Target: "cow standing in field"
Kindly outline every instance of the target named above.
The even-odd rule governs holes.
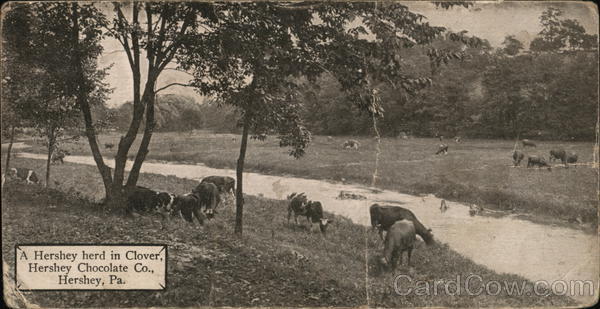
[[[310,231],[312,231],[314,223],[318,223],[321,232],[323,236],[325,236],[328,225],[334,221],[324,217],[323,213],[322,204],[317,201],[309,201],[303,192],[299,194],[293,193],[287,198],[290,202],[288,208],[288,217],[287,215],[288,224],[293,212],[296,225],[298,225],[297,216],[306,216],[307,220],[310,225]]]
[[[192,190],[192,194],[196,196],[199,200],[200,205],[204,206],[207,210],[207,216],[210,220],[213,217],[220,202],[220,193],[218,188],[215,184],[207,182],[202,182],[197,187]]]
[[[389,206],[374,204],[369,209],[370,213],[372,228],[380,230],[379,231],[380,238],[383,239],[383,231],[387,232],[394,223],[399,220],[406,219],[412,221],[415,226],[416,233],[429,245],[434,243],[433,235],[431,229],[427,229],[416,217],[410,210],[396,206]]]
[[[563,149],[552,149],[554,150],[550,150],[549,155],[550,153],[549,161],[552,162],[555,160],[559,160],[564,164],[566,164],[566,151]]]
[[[438,147],[438,149],[436,153],[435,154],[437,155],[443,153],[445,156],[448,152],[448,145],[446,144],[440,144]]]
[[[64,150],[65,151],[58,149],[52,153],[51,159],[51,163],[56,163],[61,162],[59,163],[64,164],[64,159],[67,155],[71,155],[70,154],[68,151]]]
[[[162,219],[161,224],[161,229],[164,229],[164,221],[168,219],[173,210],[173,206],[175,199],[175,195],[165,192],[159,192],[140,186],[138,186],[130,192],[127,197],[127,206],[126,210],[128,214],[133,215],[140,212],[145,213],[155,213],[160,215]]]
[[[213,214],[213,209],[206,207],[207,205],[202,204],[200,197],[192,193],[179,196],[175,197],[174,207],[174,211],[179,214],[182,218],[192,224],[194,222],[193,218],[195,217],[199,224],[202,226],[204,222],[204,217],[211,217]],[[202,213],[202,207],[205,206],[205,210],[206,216]]]
[[[404,219],[397,221],[390,227],[389,231],[386,235],[384,246],[382,261],[384,265],[390,265],[392,272],[397,266],[399,258],[400,265],[402,265],[402,258],[403,252],[407,251],[407,265],[410,266],[410,261],[412,252],[416,238],[416,230],[413,221]]]
[[[344,142],[342,146],[345,149],[353,149],[358,150],[360,145],[358,141],[354,140],[348,140]]]
[[[515,150],[512,155],[514,166],[520,166],[521,161],[524,159],[524,155],[523,152],[516,150]]]
[[[520,142],[522,142],[523,147],[536,147],[536,144],[534,142],[527,139],[524,139]]]
[[[39,179],[34,171],[30,169],[17,167],[18,168],[10,168],[8,176],[11,178],[15,178],[26,182],[26,184],[39,184]]]
[[[229,193],[233,194],[235,190],[235,184],[236,182],[234,178],[226,176],[209,176],[202,179],[201,183],[211,183],[215,185],[216,185],[219,190],[220,193]]]
[[[533,156],[529,156],[528,159],[527,168],[538,166],[539,167],[547,167],[549,171],[550,169],[551,171],[551,167],[546,161],[543,157]]]

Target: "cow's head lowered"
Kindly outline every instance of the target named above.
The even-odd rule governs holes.
[[[174,209],[175,199],[175,195],[165,192],[157,192],[158,200],[158,202],[156,206],[156,211],[162,213],[166,215],[169,215],[173,213]]]
[[[306,206],[307,212],[310,217],[312,222],[316,222],[318,219],[319,227],[321,232],[325,237],[328,225],[334,220],[323,217],[323,208],[321,202],[317,201],[308,201]]]

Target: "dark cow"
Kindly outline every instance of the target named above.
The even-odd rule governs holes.
[[[383,238],[383,231],[389,231],[390,228],[396,221],[405,219],[413,221],[415,228],[417,234],[429,245],[434,243],[433,235],[431,229],[427,229],[416,217],[410,210],[397,206],[390,206],[374,204],[370,208],[370,212],[371,222],[373,229],[379,229],[379,234],[382,240]]]
[[[438,147],[438,149],[436,153],[435,154],[437,155],[443,153],[443,154],[447,154],[448,152],[448,145],[446,144],[440,144]]]
[[[515,150],[512,155],[513,159],[514,166],[520,166],[521,161],[524,159],[524,155],[523,152],[516,150]]]
[[[56,163],[61,162],[59,163],[64,164],[64,158],[68,155],[70,155],[69,151],[57,150],[52,154],[51,159],[51,163]]]
[[[200,205],[203,205],[207,210],[206,212],[209,219],[213,217],[220,202],[220,195],[218,187],[214,183],[204,182],[198,185],[197,187],[192,190],[192,194],[199,198]],[[212,210],[209,213],[208,209]]]
[[[578,161],[578,157],[577,153],[573,152],[570,152],[566,157],[566,163],[574,164],[575,163]]]
[[[199,224],[203,225],[205,217],[212,217],[214,210],[203,205],[200,198],[194,194],[185,194],[187,195],[176,196],[174,204],[174,212],[179,214],[183,219],[193,224],[193,218],[195,217]],[[206,207],[205,210],[206,216],[202,213],[202,206]]]
[[[543,157],[533,156],[529,156],[528,159],[527,168],[538,166],[539,167],[547,167],[549,171],[550,169],[551,171],[551,167],[546,161]]]
[[[106,149],[112,149],[114,146],[114,144],[112,143],[105,143],[104,145]]]
[[[28,184],[37,184],[39,183],[39,179],[34,171],[30,169],[17,167],[18,168],[10,168],[9,176],[12,178],[20,179],[20,180],[24,181]]]
[[[235,190],[235,184],[236,182],[234,178],[226,176],[209,176],[202,179],[201,183],[212,183],[216,185],[220,192],[221,193],[231,193],[233,194]]]
[[[386,235],[382,261],[385,265],[391,266],[391,270],[395,270],[399,258],[401,266],[403,252],[406,251],[408,256],[407,263],[410,267],[410,261],[411,255],[416,239],[416,230],[413,221],[404,219],[397,221],[390,227],[389,231]]]
[[[552,162],[555,160],[560,160],[564,165],[566,162],[566,151],[563,149],[554,149],[549,151],[550,154],[549,161]]]
[[[158,192],[144,187],[138,186],[130,192],[127,197],[127,213],[132,215],[132,214],[137,212],[152,213],[158,213],[162,218],[161,229],[165,228],[162,223],[165,221],[174,210],[173,205],[175,200],[175,196],[166,192]]]
[[[523,147],[536,147],[536,144],[534,142],[527,139],[524,139],[520,142],[522,142]]]
[[[303,193],[299,194],[294,193],[287,197],[290,201],[288,208],[288,224],[293,212],[294,216],[295,223],[298,224],[297,217],[300,216],[306,216],[307,220],[310,224],[310,228],[311,232],[313,228],[313,224],[318,223],[321,233],[325,236],[328,224],[333,222],[333,220],[323,217],[323,211],[322,204],[317,201],[308,201],[307,197]]]

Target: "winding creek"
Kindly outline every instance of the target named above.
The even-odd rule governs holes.
[[[439,209],[441,200],[433,196],[420,197],[384,190],[372,190],[367,187],[300,178],[264,175],[256,173],[244,173],[244,192],[251,195],[261,195],[268,198],[283,199],[292,192],[305,192],[310,199],[321,201],[326,211],[349,218],[357,224],[370,225],[368,207],[374,203],[396,204],[412,210],[424,224],[432,229],[437,240],[446,243],[453,249],[476,262],[500,273],[511,273],[520,275],[532,281],[543,280],[551,284],[560,280],[567,283],[567,290],[574,281],[591,280],[594,284],[594,293],[598,293],[599,270],[600,259],[598,237],[572,228],[538,224],[512,216],[470,216],[468,206],[459,203],[447,202],[449,209],[442,214]],[[235,170],[209,168],[203,165],[145,162],[141,172],[161,174],[199,180],[208,175],[235,176]],[[340,191],[348,191],[365,196],[366,200],[337,200]],[[90,156],[68,156],[65,161],[81,164],[96,165]],[[594,299],[594,295],[589,295],[586,290],[586,295],[571,295],[574,299],[587,303]],[[45,155],[26,153],[18,153],[22,158],[45,159]],[[555,285],[559,292],[563,289],[563,283]]]

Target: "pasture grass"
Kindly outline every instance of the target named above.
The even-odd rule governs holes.
[[[407,140],[392,138],[382,138],[376,187],[412,194],[433,194],[441,198],[466,203],[475,203],[487,208],[529,214],[536,218],[578,221],[596,226],[598,215],[598,169],[588,165],[566,168],[555,162],[553,170],[526,168],[526,158],[520,167],[512,167],[512,152],[515,145],[514,141],[466,139],[460,143],[445,141],[449,146],[449,155],[435,155],[439,141],[435,139],[416,138]],[[289,156],[287,149],[279,147],[277,138],[269,136],[265,142],[249,139],[245,170],[259,173],[279,175],[286,174],[298,177],[355,183],[368,185],[372,183],[375,168],[376,142],[373,138],[315,136],[304,157],[297,160]],[[155,160],[201,163],[217,168],[235,168],[239,150],[240,137],[233,134],[213,134],[209,132],[197,131],[190,133],[154,133],[147,158]],[[549,149],[560,148],[579,153],[579,163],[588,163],[592,161],[593,144],[582,142],[538,142],[538,147],[522,149],[527,155],[540,155],[548,159]],[[66,144],[62,146],[74,154],[91,155],[86,139]],[[111,143],[117,146],[119,135],[114,133],[99,136],[100,145]],[[345,150],[340,146],[348,138],[359,140],[361,146],[359,150]],[[103,148],[104,155],[111,158],[117,150]],[[45,151],[39,145],[31,149],[36,152]],[[131,150],[138,150],[139,136]]]
[[[235,306],[299,306],[306,307],[345,306],[353,307],[367,304],[367,290],[371,306],[394,307],[418,307],[441,306],[464,307],[565,306],[574,304],[570,298],[560,296],[510,295],[504,290],[498,295],[469,295],[462,285],[460,295],[415,295],[399,296],[393,292],[394,275],[408,274],[415,280],[441,283],[471,274],[481,275],[482,281],[475,281],[470,288],[475,291],[489,280],[532,283],[516,275],[500,274],[476,264],[444,245],[427,246],[419,240],[413,253],[412,268],[402,264],[393,274],[378,264],[383,245],[375,233],[342,217],[326,214],[335,220],[325,239],[317,232],[310,233],[306,226],[287,225],[287,202],[250,196],[245,196],[244,235],[241,240],[233,235],[234,212],[231,200],[220,206],[218,215],[202,228],[195,228],[176,217],[166,225],[166,231],[160,231],[158,222],[149,217],[127,218],[103,207],[97,202],[102,196],[102,184],[95,167],[68,163],[53,167],[53,181],[49,189],[12,182],[7,183],[2,196],[2,251],[4,261],[14,268],[14,246],[19,243],[163,243],[168,245],[168,288],[163,291],[46,291],[24,292],[28,300],[43,307],[132,307]],[[182,194],[197,185],[196,181],[169,176],[142,174],[138,183],[151,188]],[[43,170],[44,161],[16,158],[13,166],[27,166],[39,172]]]

